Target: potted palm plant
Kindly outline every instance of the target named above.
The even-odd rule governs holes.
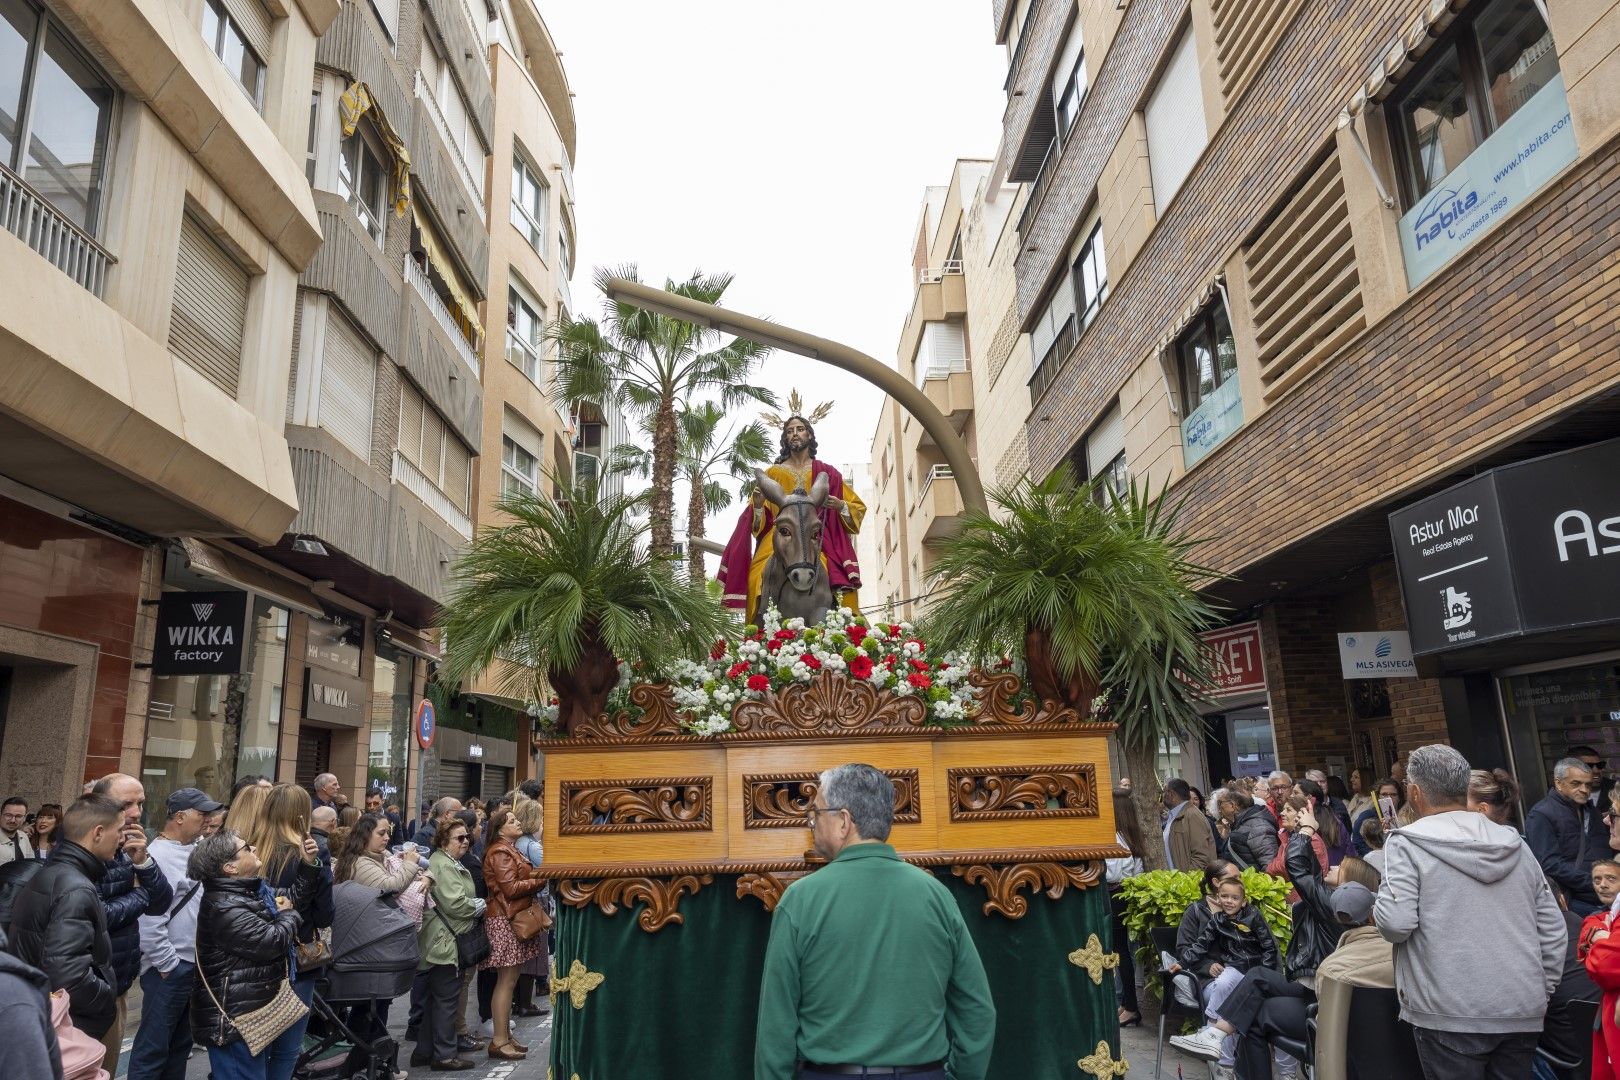
[[[567,488],[559,500],[524,493],[507,497],[498,505],[511,521],[479,532],[454,569],[451,595],[441,614],[447,644],[439,678],[453,686],[504,660],[514,661],[495,670],[502,690],[524,699],[541,697],[537,679],[542,672],[558,699],[558,721],[565,734],[602,712],[619,679],[619,662],[656,662],[668,656],[705,653],[722,633],[723,614],[701,586],[682,581],[674,558],[649,552],[644,530],[629,518],[641,500],[630,496],[600,494],[593,481]]]
[[[1042,701],[1072,708],[1085,718],[1102,709],[1113,722],[1133,780],[1133,803],[1151,844],[1159,839],[1155,753],[1167,734],[1184,738],[1203,729],[1200,709],[1208,682],[1208,660],[1198,634],[1215,620],[1215,611],[1193,583],[1218,576],[1190,560],[1193,543],[1177,529],[1175,507],[1133,484],[1118,493],[1096,482],[1079,486],[1065,467],[1040,482],[1027,481],[992,495],[1000,513],[969,512],[959,533],[942,541],[929,578],[938,595],[925,617],[931,637],[981,663],[1004,655],[1009,644],[1022,642],[1028,690]]]

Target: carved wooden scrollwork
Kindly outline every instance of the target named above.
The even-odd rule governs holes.
[[[787,883],[778,875],[771,873],[752,873],[740,875],[737,880],[736,893],[738,900],[748,896],[753,896],[761,902],[767,912],[772,912],[780,900]]]
[[[870,683],[827,672],[806,685],[797,684],[764,699],[744,701],[736,706],[732,715],[733,726],[738,733],[780,732],[801,734],[820,732],[847,734],[865,729],[889,729],[899,733],[911,732],[920,727],[927,716],[924,700],[879,692]]]
[[[564,781],[560,786],[559,832],[563,835],[639,832],[712,831],[713,780],[706,776],[695,777]]]
[[[810,772],[745,776],[743,781],[744,809],[743,823],[745,829],[782,828],[803,828],[806,823],[806,815],[819,787],[819,774]],[[895,824],[915,824],[921,820],[920,774],[918,769],[888,769],[883,771],[895,786]]]
[[[1072,764],[954,768],[947,771],[950,819],[954,822],[1041,818],[1094,817],[1099,813],[1094,764],[1089,763]]]
[[[1023,687],[1021,678],[1012,671],[990,672],[975,670],[969,675],[969,684],[980,691],[974,696],[979,708],[973,719],[977,725],[995,725],[1023,727],[1059,723],[1083,723],[1088,719],[1072,707],[1057,706],[1055,702],[1039,702],[1026,698],[1016,708],[1013,701],[1021,694]]]
[[[685,919],[677,910],[680,899],[686,895],[694,895],[703,887],[713,884],[712,874],[692,875],[688,874],[666,878],[641,877],[629,878],[607,878],[595,880],[564,879],[558,882],[557,895],[562,902],[578,909],[594,903],[605,916],[613,916],[622,904],[628,906],[642,901],[645,905],[638,918],[639,925],[647,932],[655,932],[672,923],[681,924]]]
[[[1029,899],[1022,894],[1024,890],[1044,891],[1049,899],[1058,900],[1069,887],[1084,889],[1095,885],[1102,877],[1102,864],[1093,862],[1077,865],[1066,865],[1054,862],[1032,862],[1000,865],[978,863],[952,866],[952,873],[970,884],[978,884],[984,887],[989,898],[982,908],[984,914],[998,913],[1010,919],[1021,919],[1028,911]]]
[[[629,695],[632,703],[643,712],[638,716],[625,709],[612,714],[601,714],[572,732],[573,738],[603,739],[633,738],[682,734],[680,723],[683,715],[676,705],[672,690],[667,684],[636,683],[631,689]]]

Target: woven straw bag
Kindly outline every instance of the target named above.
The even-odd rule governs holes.
[[[257,1057],[268,1045],[291,1028],[308,1014],[310,1007],[297,997],[288,978],[284,977],[271,1001],[257,1009],[239,1016],[231,1016],[214,994],[200,965],[196,973],[212,1001],[241,1037],[253,1056]]]

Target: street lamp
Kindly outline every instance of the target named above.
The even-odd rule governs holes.
[[[752,316],[619,277],[609,277],[602,286],[611,301],[643,309],[825,363],[853,373],[896,399],[932,436],[950,466],[966,509],[988,513],[988,506],[980,477],[968,448],[947,419],[928,399],[924,393],[893,369],[848,346]]]

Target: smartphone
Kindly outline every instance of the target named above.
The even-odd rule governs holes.
[[[1378,799],[1380,811],[1380,816],[1383,821],[1391,825],[1394,824],[1396,817],[1396,808],[1393,798],[1386,796],[1382,796]]]

